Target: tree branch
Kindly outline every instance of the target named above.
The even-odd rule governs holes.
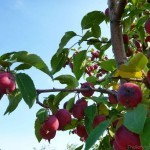
[[[36,90],[38,95],[42,93],[57,92],[75,92],[79,93],[83,91],[87,91],[91,90],[97,92],[109,94],[113,94],[114,96],[114,92],[111,90],[105,89],[98,87],[100,88],[94,88],[88,87],[90,88],[81,88],[77,89],[79,88],[71,89],[66,89],[64,88],[60,89],[62,88],[58,89],[60,88],[56,89],[57,88],[49,89],[38,89]]]
[[[108,5],[109,5],[110,22],[111,34],[111,39],[113,51],[115,58],[118,69],[122,63],[123,65],[127,60],[125,51],[124,46],[122,35],[122,32],[121,17],[125,7],[125,0],[121,0],[118,2],[115,1],[117,0],[107,0],[109,1]]]

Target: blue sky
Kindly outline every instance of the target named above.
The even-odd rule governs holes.
[[[70,31],[72,30],[78,33],[81,33],[81,28],[80,23],[83,16],[89,12],[95,10],[99,10],[104,11],[107,7],[107,1],[91,0],[77,0],[73,1],[67,0],[42,0],[0,0],[0,18],[1,22],[0,27],[0,55],[8,52],[15,51],[26,50],[31,53],[34,53],[40,56],[45,62],[48,66],[52,55],[56,52],[61,38],[66,31]],[[30,110],[24,102],[21,102],[16,110],[12,114],[3,116],[8,104],[8,101],[6,95],[0,102],[0,150],[33,150],[33,146],[39,149],[44,144],[48,145],[48,143],[44,141],[38,143],[35,137],[34,132],[34,127],[35,113],[41,108],[35,104]],[[59,132],[55,138],[51,143],[50,147],[59,150],[65,150],[67,143],[80,143],[78,137],[74,135],[70,136],[69,137],[68,133]],[[47,76],[36,69],[32,68],[31,70],[26,72],[31,76],[37,88],[51,88],[55,86]],[[109,28],[104,26],[103,28],[105,33],[109,35]]]

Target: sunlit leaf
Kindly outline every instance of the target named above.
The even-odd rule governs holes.
[[[131,58],[127,64],[124,64],[120,66],[120,70],[122,71],[129,72],[138,72],[142,71],[145,67],[147,65],[148,61],[147,57],[142,53],[137,53],[139,54],[133,55],[135,56]]]
[[[118,77],[127,78],[141,78],[142,76],[142,71],[136,72],[130,72],[119,70],[117,70],[114,75],[114,77]]]
[[[107,71],[112,71],[116,69],[116,63],[114,59],[111,59],[101,62],[100,67],[101,65],[101,68],[105,69]]]

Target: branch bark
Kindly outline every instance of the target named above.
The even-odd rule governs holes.
[[[71,89],[64,89],[66,88],[58,89],[55,88],[51,89],[37,89],[36,92],[37,90],[37,95],[41,94],[42,93],[57,92],[75,92],[79,93],[83,91],[89,91],[90,90],[102,93],[110,94],[115,95],[115,93],[111,90],[100,88],[81,88],[77,89],[79,88]]]
[[[121,64],[124,64],[127,60],[125,51],[124,46],[122,35],[122,31],[121,18],[124,11],[125,6],[126,4],[126,0],[120,0],[118,1],[114,0],[108,0],[110,19],[110,23],[111,37],[112,47],[113,51],[117,66],[119,68]]]

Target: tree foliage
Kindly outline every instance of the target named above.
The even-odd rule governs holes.
[[[30,109],[35,103],[40,105],[41,109],[37,111],[35,125],[35,134],[39,142],[43,139],[40,130],[49,115],[55,115],[59,109],[66,109],[70,112],[71,117],[71,121],[65,126],[64,131],[69,130],[71,134],[74,133],[78,135],[77,129],[80,126],[84,127],[87,135],[85,136],[80,136],[80,140],[84,141],[82,145],[75,149],[78,150],[83,149],[88,150],[98,141],[98,149],[102,150],[115,147],[113,142],[115,138],[115,133],[120,126],[125,126],[129,131],[138,135],[143,148],[150,145],[150,141],[148,137],[150,135],[150,131],[148,127],[150,124],[149,118],[150,88],[150,64],[149,60],[150,56],[150,2],[145,0],[109,0],[107,11],[92,11],[85,15],[81,21],[82,35],[71,31],[66,32],[60,41],[58,49],[50,60],[50,64],[48,67],[45,63],[44,60],[35,54],[30,54],[26,51],[12,52],[6,53],[0,56],[1,73],[8,72],[14,75],[16,84],[16,88],[14,92],[1,93],[1,98],[3,98],[3,94],[7,94],[10,103],[6,109],[5,114],[14,112],[21,100],[24,100]],[[139,86],[142,92],[142,100],[135,108],[126,107],[117,101],[118,88],[126,82],[130,82]],[[36,89],[33,79],[26,73],[26,69],[32,69],[33,66],[50,77],[53,82],[57,81],[60,83],[60,87],[65,84],[65,88],[55,89],[46,89],[40,90]],[[102,27],[102,23],[110,26],[111,37],[102,36],[104,32]],[[97,115],[104,116],[106,119],[94,127],[93,122]],[[84,108],[73,108],[79,105],[77,101],[82,98],[87,102],[86,107],[84,104]],[[42,101],[39,100],[39,94],[48,92],[51,94]],[[66,70],[70,69],[70,74],[64,74],[57,76],[57,73],[62,71],[62,69]],[[79,109],[77,113],[83,113],[80,119],[74,116],[75,109]],[[68,43],[76,37],[77,41],[70,47],[68,47]],[[82,93],[84,92],[89,92],[93,91],[95,95],[87,96]],[[61,108],[60,102],[65,99],[66,103],[64,108]],[[82,88],[82,84],[90,82],[93,86],[90,85]],[[70,93],[75,93],[74,96],[67,99]],[[110,100],[110,95],[115,99],[116,97],[116,102]],[[111,49],[114,55],[109,55]],[[54,95],[50,92],[57,92]],[[134,94],[132,98],[134,101]]]

